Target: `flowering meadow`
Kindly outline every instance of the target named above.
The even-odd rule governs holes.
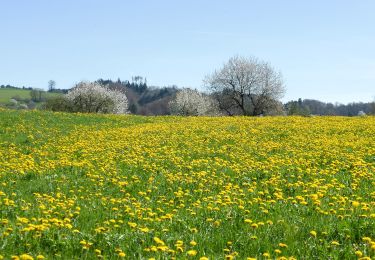
[[[196,117],[152,117],[55,113],[49,112],[0,110],[0,259],[270,259],[375,259],[375,117]]]

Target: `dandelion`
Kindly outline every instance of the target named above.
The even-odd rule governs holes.
[[[353,201],[352,204],[353,207],[359,207],[360,205],[361,204],[357,201]]]
[[[258,224],[254,223],[250,225],[252,226],[251,227],[255,229],[258,228]]]
[[[19,256],[19,259],[22,260],[31,260],[35,259],[31,256],[27,254],[23,254]]]
[[[193,239],[191,242],[190,240],[190,245],[193,246],[197,245],[197,244]]]
[[[187,250],[187,255],[190,256],[194,256],[198,253],[197,252],[196,250],[189,250],[188,252]]]
[[[265,253],[261,254],[265,257],[269,258],[270,256],[271,255],[267,252],[263,252]]]

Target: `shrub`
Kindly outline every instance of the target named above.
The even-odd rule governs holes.
[[[63,96],[58,96],[56,97],[48,98],[45,103],[44,105],[44,109],[54,111],[68,112],[72,112],[72,105],[70,101]]]

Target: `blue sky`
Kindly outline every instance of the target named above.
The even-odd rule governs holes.
[[[273,1],[218,1],[162,1],[66,0],[62,1],[52,0],[5,0],[0,2],[0,84],[7,84],[47,88],[47,80],[54,79],[58,88],[70,88],[73,84],[82,80],[95,80],[99,78],[128,79],[137,74],[147,78],[149,85],[176,85],[202,89],[202,79],[234,55],[255,56],[270,63],[283,73],[287,90],[283,101],[300,98],[312,98],[331,102],[372,101],[375,95],[375,1],[330,0],[302,1],[293,0]]]

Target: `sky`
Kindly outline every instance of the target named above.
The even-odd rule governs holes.
[[[112,79],[130,80],[132,76],[140,75],[147,78],[148,85],[161,86],[176,85],[204,90],[203,81],[204,77],[220,67],[233,56],[255,57],[268,62],[283,75],[286,91],[283,101],[309,98],[329,102],[343,103],[375,100],[375,0],[328,0],[301,1],[295,0],[246,0],[242,1],[200,0],[179,1],[151,0],[128,1],[124,0],[32,0],[0,0],[0,83],[18,86],[28,86],[47,89],[49,79],[56,80],[56,88],[70,88],[76,83],[83,80]]]

